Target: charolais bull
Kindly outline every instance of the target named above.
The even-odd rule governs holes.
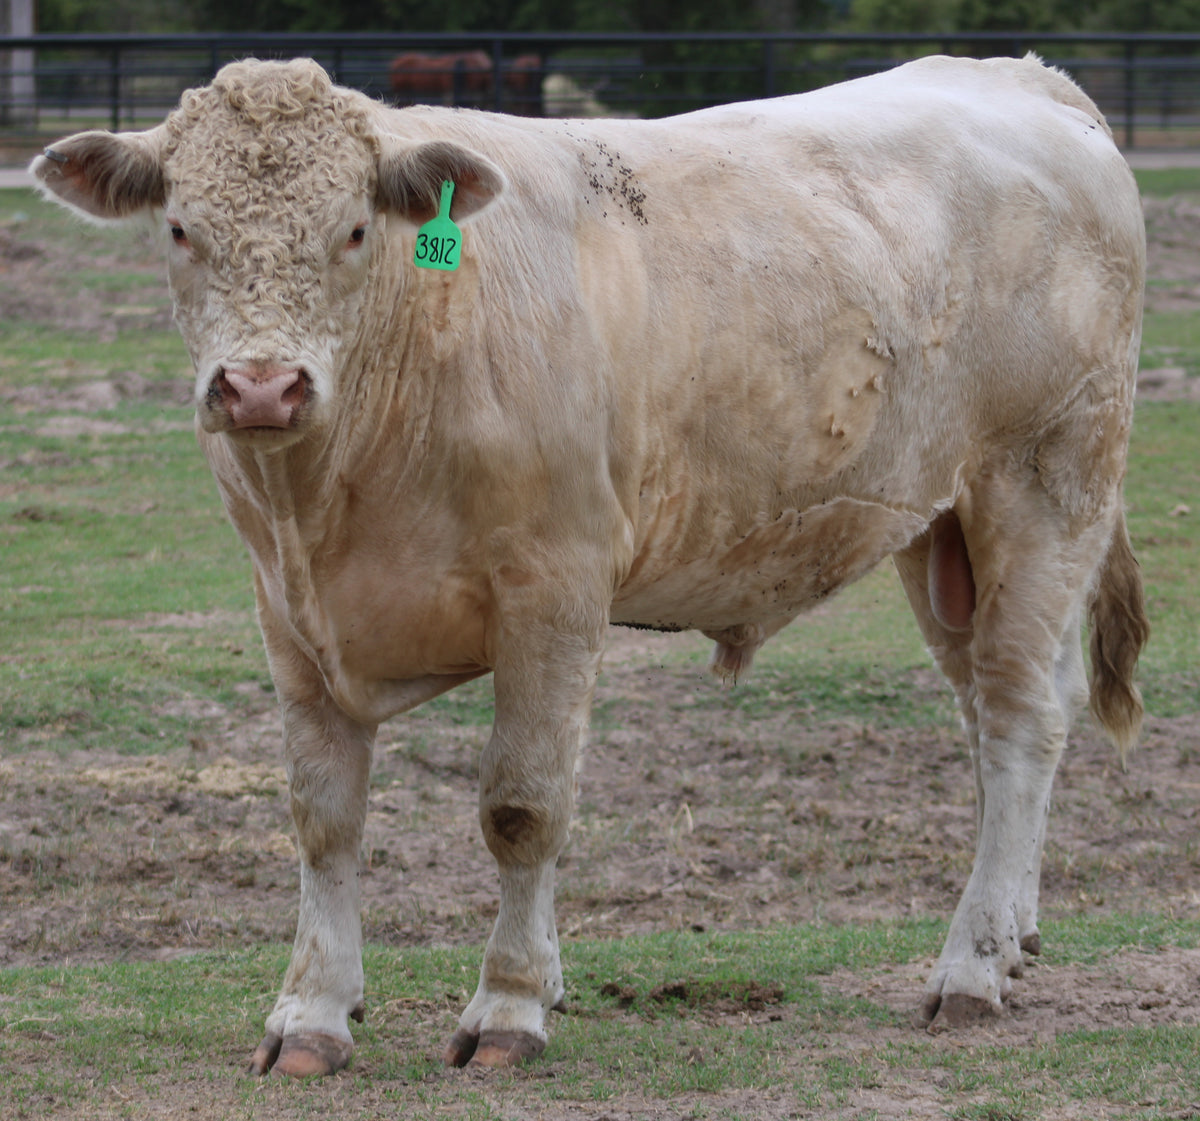
[[[199,440],[253,563],[259,617],[282,712],[302,895],[292,959],[251,1069],[299,1075],[342,1069],[364,1006],[357,874],[376,725],[482,673],[494,675],[494,726],[480,763],[480,825],[499,872],[499,910],[475,991],[445,1052],[450,1064],[513,1065],[543,1050],[547,1016],[564,998],[553,902],[556,859],[567,842],[577,762],[609,623],[702,631],[714,640],[713,670],[736,677],[773,632],[891,556],[932,654],[955,690],[975,767],[979,821],[976,859],[917,1015],[922,1022],[956,1023],[1000,1010],[1026,955],[1038,953],[1038,880],[1052,780],[1072,719],[1087,702],[1123,753],[1136,741],[1143,711],[1133,672],[1148,629],[1121,501],[1140,335],[1145,249],[1139,193],[1098,109],[1067,77],[1035,60],[930,58],[818,92],[646,121],[545,121],[431,107],[396,110],[334,85],[313,61],[232,63],[148,132],[76,134],[55,144],[31,166],[46,193],[99,220],[149,213],[164,227],[175,315],[194,364]],[[1084,617],[1091,622],[1091,687],[1080,642]]]

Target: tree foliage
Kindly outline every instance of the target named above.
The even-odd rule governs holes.
[[[301,31],[596,31],[849,30],[866,32],[1091,31],[1171,32],[1200,30],[1200,0],[1006,0],[749,0],[610,0],[602,5],[589,0],[418,0],[298,0],[103,0],[38,0],[38,30],[50,32]]]
[[[104,0],[103,4],[95,0],[35,0],[35,29],[40,32],[81,33],[166,33],[199,30],[191,6],[184,0]]]
[[[1002,32],[1088,32],[1111,31],[1164,33],[1200,30],[1200,0],[1146,0],[1132,5],[1126,0],[852,0],[845,23],[848,29],[866,32],[920,32],[939,33]]]

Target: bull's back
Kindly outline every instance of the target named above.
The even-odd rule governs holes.
[[[702,112],[656,125],[658,158],[634,131],[622,151],[626,166],[646,179],[645,222],[612,238],[626,248],[636,240],[638,268],[613,279],[631,298],[624,314],[605,313],[620,329],[622,409],[616,425],[632,426],[642,456],[626,502],[636,527],[633,561],[615,610],[643,621],[714,628],[744,621],[756,598],[765,614],[799,611],[912,539],[997,445],[1030,446],[1083,392],[1128,401],[1135,367],[1144,261],[1138,192],[1098,113],[1071,82],[1034,62],[931,60],[896,73],[802,96]]]

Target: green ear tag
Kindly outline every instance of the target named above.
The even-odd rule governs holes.
[[[456,270],[460,262],[462,238],[460,229],[449,217],[451,202],[455,187],[453,181],[443,181],[438,216],[421,226],[418,232],[413,262],[418,267],[445,270]]]

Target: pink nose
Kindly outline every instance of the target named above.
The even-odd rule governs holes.
[[[308,376],[300,366],[271,363],[250,363],[222,367],[213,380],[210,391],[210,399],[215,398],[228,414],[235,429],[262,427],[287,428],[292,425],[297,411],[307,400],[309,389]]]

